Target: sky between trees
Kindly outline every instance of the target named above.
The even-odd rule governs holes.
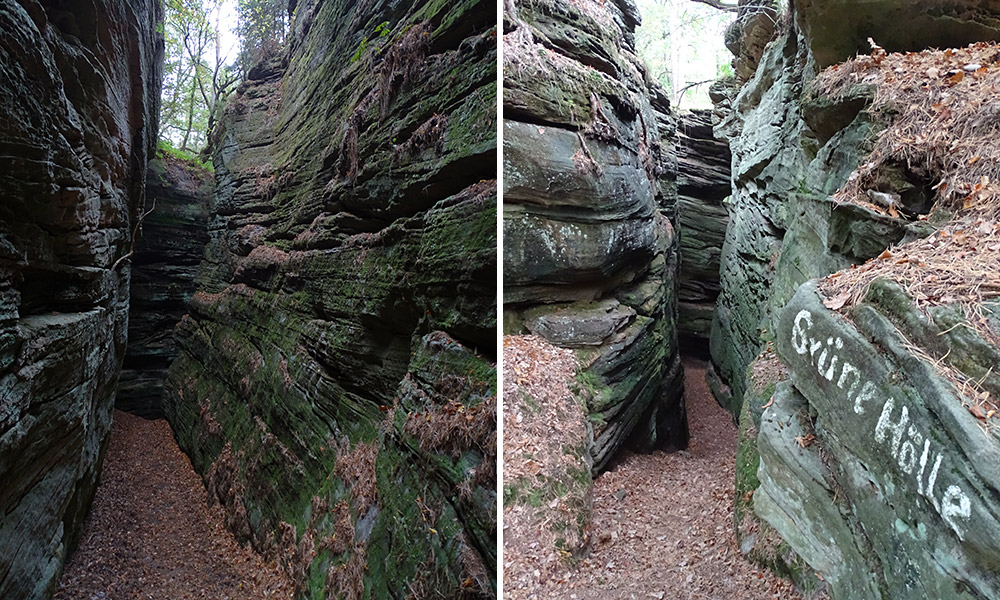
[[[649,68],[651,75],[669,91],[675,108],[686,109],[712,107],[707,92],[710,83],[718,78],[733,75],[730,63],[733,57],[724,45],[724,34],[727,26],[735,17],[735,13],[721,10],[699,0],[636,0],[643,21],[636,34],[637,51]]]
[[[161,26],[165,42],[164,82],[161,97],[160,143],[183,153],[198,153],[206,148],[207,137],[226,100],[254,64],[266,56],[279,50],[286,34],[288,25],[287,0],[166,0],[164,21]]]

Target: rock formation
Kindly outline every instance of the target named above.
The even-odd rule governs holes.
[[[189,311],[176,330],[180,353],[169,370],[164,409],[182,447],[205,478],[213,501],[223,504],[231,531],[286,567],[301,597],[487,597],[496,595],[496,383],[495,379],[496,293],[496,14],[491,2],[347,2],[320,0],[297,3],[287,50],[260,62],[230,101],[212,139],[217,185],[211,206],[210,237]]]
[[[678,284],[678,331],[680,335],[707,341],[719,291],[719,259],[729,217],[723,202],[730,194],[730,170],[731,156],[727,142],[714,138],[712,111],[696,110],[680,114],[677,141],[678,163],[678,189],[677,212],[680,260]]]
[[[725,41],[727,48],[735,55],[732,64],[736,78],[743,83],[752,77],[768,43],[773,40],[778,27],[779,3],[775,0],[740,0],[736,19],[730,24],[725,33]]]
[[[0,121],[0,141],[5,167],[0,172],[0,185],[5,199],[0,218],[0,267],[3,271],[0,318],[0,512],[0,598],[41,599],[51,594],[67,552],[79,535],[84,516],[95,489],[126,341],[130,264],[138,215],[143,209],[146,162],[156,140],[163,41],[154,33],[162,17],[159,3],[148,0],[95,0],[91,2],[7,1],[0,3],[0,99],[5,115]]]
[[[148,214],[144,217],[132,261],[133,266],[127,347],[115,407],[149,418],[162,418],[162,392],[168,367],[178,353],[172,332],[187,310],[187,302],[195,291],[195,276],[208,240],[209,203],[214,186],[214,174],[197,163],[162,154],[148,164],[146,193]]]
[[[780,36],[765,52],[756,71],[734,101],[734,113],[716,131],[729,137],[734,158],[731,218],[721,260],[722,287],[711,339],[716,396],[739,418],[741,434],[737,466],[737,530],[743,551],[756,561],[789,575],[807,592],[825,587],[832,598],[984,598],[997,596],[997,475],[991,465],[1000,445],[969,389],[954,382],[970,377],[991,394],[998,382],[990,370],[998,361],[997,315],[985,304],[974,319],[944,297],[935,306],[917,302],[892,278],[870,281],[851,294],[817,293],[881,264],[925,264],[916,251],[900,257],[886,247],[910,248],[942,225],[939,211],[927,216],[926,200],[933,195],[931,173],[903,164],[889,165],[870,153],[887,128],[885,116],[865,109],[876,99],[872,85],[850,86],[847,92],[831,96],[813,84],[820,69],[851,57],[868,37],[897,51],[962,45],[974,39],[996,39],[996,13],[961,3],[830,2],[795,0]],[[845,184],[874,169],[877,162],[883,177],[863,203],[833,197]],[[904,201],[899,210],[873,205],[881,194]],[[913,29],[896,27],[902,21],[916,24]],[[878,256],[876,263],[850,268]],[[884,59],[876,48],[872,62]],[[966,318],[974,327],[956,326]],[[837,273],[820,283],[809,281]]]
[[[504,18],[504,280],[505,332],[531,331],[562,347],[576,349],[580,362],[579,395],[586,403],[595,436],[590,451],[596,473],[626,443],[644,450],[661,444],[687,445],[687,429],[681,397],[682,375],[677,351],[676,310],[677,239],[675,234],[676,168],[672,139],[676,125],[664,92],[648,81],[645,68],[635,55],[633,33],[639,13],[631,0],[566,2],[537,0],[508,3]]]

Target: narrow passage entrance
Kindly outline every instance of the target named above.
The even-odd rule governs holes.
[[[769,599],[796,600],[800,598],[792,584],[746,561],[737,545],[733,528],[734,478],[737,432],[730,415],[714,400],[705,380],[706,362],[688,357],[684,359],[685,397],[691,438],[688,450],[670,453],[660,451],[645,455],[628,453],[595,480],[592,526],[594,541],[591,553],[576,575],[567,579],[566,590],[554,597],[572,599],[624,598],[670,600],[758,600]]]
[[[520,490],[516,496],[505,488],[504,545],[504,598],[511,600],[550,599],[567,600],[728,600],[801,599],[791,583],[749,563],[741,554],[734,535],[733,516],[737,432],[730,415],[713,399],[705,379],[706,362],[692,357],[684,358],[686,403],[691,438],[687,451],[623,454],[593,482],[588,550],[578,559],[546,549],[551,538],[564,530],[556,524],[563,516],[569,495],[532,504]],[[510,473],[531,472],[524,466],[540,460],[537,446],[518,442],[519,428],[528,428],[537,439],[536,411],[528,399],[538,391],[528,384],[529,378],[540,377],[546,389],[569,392],[569,386],[552,380],[558,375],[570,382],[572,375],[557,357],[560,350],[546,352],[540,338],[519,338],[525,342],[505,342],[505,380],[524,383],[511,395],[505,385],[505,443],[514,442],[510,452],[505,445],[505,487]],[[552,422],[553,436],[567,429],[566,423]],[[533,469],[548,472],[547,464]],[[530,453],[518,451],[523,445]]]
[[[78,547],[67,562],[54,600],[183,600],[192,599],[221,600],[292,599],[292,588],[279,568],[238,543],[224,527],[221,506],[208,507],[206,490],[187,457],[179,450],[168,423],[163,419],[152,421],[116,410],[99,486]]]

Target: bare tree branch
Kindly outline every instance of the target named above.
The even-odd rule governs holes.
[[[731,12],[738,12],[739,8],[736,4],[730,4],[722,0],[693,0],[691,1],[702,3],[722,11]]]
[[[716,79],[711,79],[707,80],[691,83],[683,87],[675,93],[676,100],[675,98],[676,109],[679,110],[681,102],[686,91],[694,87],[702,85],[716,81]],[[699,1],[701,0],[694,0]]]

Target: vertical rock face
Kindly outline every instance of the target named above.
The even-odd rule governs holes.
[[[680,335],[707,340],[719,291],[719,260],[729,217],[723,202],[730,194],[730,171],[731,155],[726,141],[714,138],[712,111],[698,110],[680,115],[678,131],[678,208],[680,263],[678,293],[678,330]]]
[[[898,39],[900,21],[948,20],[942,28],[928,27],[926,38],[909,28],[897,49],[920,50],[928,46],[963,44],[983,29],[983,11],[965,12],[958,3],[926,13],[924,4],[794,1],[785,29],[764,53],[756,72],[734,100],[734,113],[716,129],[730,139],[733,155],[731,217],[721,258],[721,291],[712,333],[713,384],[718,398],[740,417],[736,522],[741,548],[755,560],[794,578],[805,590],[827,589],[832,598],[990,598],[998,596],[996,481],[992,457],[1000,447],[993,432],[985,434],[937,372],[918,358],[919,352],[962,355],[963,367],[985,386],[996,385],[989,368],[997,363],[996,347],[966,331],[956,334],[948,329],[962,318],[952,307],[921,313],[895,284],[876,282],[855,307],[835,315],[810,281],[881,255],[886,247],[927,236],[927,223],[831,199],[871,151],[871,142],[885,126],[863,110],[872,99],[873,87],[860,85],[836,97],[827,97],[809,85],[821,68],[851,57],[856,46],[840,44],[846,38]],[[907,171],[895,184],[930,187]],[[997,332],[996,317],[984,309],[983,322]],[[831,19],[827,8],[834,5],[843,19]]]
[[[116,408],[149,418],[163,418],[162,393],[168,367],[178,353],[172,332],[187,310],[187,302],[196,289],[195,276],[208,240],[209,205],[214,187],[214,175],[197,164],[162,154],[150,162],[147,173],[146,200],[148,214],[143,218],[140,234],[132,260],[133,265],[127,348],[116,399]]]
[[[730,217],[720,263],[721,290],[711,335],[712,365],[710,376],[716,396],[734,415],[740,412],[747,368],[773,334],[771,317],[775,308],[783,306],[801,283],[875,256],[889,244],[901,240],[906,232],[904,225],[886,217],[848,205],[835,205],[829,197],[842,185],[864,155],[865,138],[873,133],[873,124],[861,110],[865,98],[833,103],[804,97],[804,85],[816,75],[817,67],[806,39],[797,25],[772,43],[752,79],[743,86],[728,117],[717,128],[717,133],[729,139],[733,157]]]
[[[592,452],[596,472],[629,440],[640,449],[668,443],[686,445],[686,422],[681,402],[682,378],[677,350],[676,305],[677,240],[675,235],[676,159],[671,148],[675,125],[665,94],[648,84],[644,66],[635,55],[633,31],[639,19],[631,0],[566,2],[554,0],[510,2],[505,13],[504,96],[504,299],[508,333],[527,329],[560,346],[577,349],[581,365],[579,393],[584,397],[595,429]]]
[[[217,187],[212,200],[209,243],[189,312],[176,330],[180,353],[169,372],[164,408],[182,446],[206,480],[212,500],[223,504],[235,535],[283,564],[295,581],[299,597],[491,596],[496,594],[495,384],[496,210],[496,15],[492,2],[413,2],[321,0],[297,4],[287,51],[258,65],[230,102],[213,140]]]
[[[154,33],[161,18],[159,4],[153,1],[0,2],[0,101],[5,111],[0,123],[0,152],[5,156],[0,182],[4,197],[0,218],[0,480],[0,598],[45,598],[52,590],[66,554],[80,532],[83,516],[94,492],[125,345],[130,263],[123,259],[132,248],[136,215],[142,209],[146,162],[156,136],[162,43]]]

